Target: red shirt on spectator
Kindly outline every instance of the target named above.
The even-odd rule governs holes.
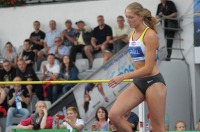
[[[48,116],[46,120],[46,129],[52,129],[52,125],[53,119],[51,116]],[[21,125],[25,126],[32,125],[33,124],[31,119],[32,117],[31,115],[30,117],[26,119],[21,122]]]

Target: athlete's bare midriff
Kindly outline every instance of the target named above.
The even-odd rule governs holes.
[[[145,62],[143,61],[137,61],[139,62],[134,62],[134,69],[137,70],[145,66]],[[145,77],[157,75],[159,72],[160,74],[160,72],[156,64],[155,62],[155,64],[151,74],[146,76],[143,77]]]

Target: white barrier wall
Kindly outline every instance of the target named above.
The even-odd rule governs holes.
[[[104,15],[106,23],[112,26],[116,25],[116,17],[119,15],[124,15],[124,10],[127,5],[134,0],[101,0],[103,1],[95,1],[81,2],[69,3],[53,4],[34,6],[29,6],[12,8],[8,8],[0,9],[0,42],[1,48],[7,41],[11,41],[15,46],[19,46],[23,43],[24,39],[28,38],[31,32],[33,31],[32,24],[34,20],[39,20],[41,23],[41,29],[46,32],[48,29],[48,24],[49,20],[53,19],[57,21],[58,29],[62,30],[65,28],[64,23],[66,19],[70,19],[75,22],[81,19],[85,21],[89,26],[93,27],[97,25],[96,18],[97,15]],[[186,59],[190,66],[193,98],[193,102],[194,106],[193,105],[195,116],[195,123],[200,115],[197,111],[200,111],[200,106],[195,104],[197,99],[196,97],[197,91],[196,93],[195,78],[194,58],[193,51],[194,51],[193,44],[193,34],[194,30],[193,25],[193,0],[173,0],[176,5],[179,12],[179,16],[183,18],[181,25],[183,29],[180,36],[185,40],[181,41],[175,41],[174,47],[178,47],[182,46],[184,55]],[[143,4],[143,6],[151,10],[153,15],[156,13],[157,6],[160,0],[135,0]],[[182,57],[180,51],[173,51],[172,57]],[[197,76],[196,80],[199,80],[200,78]],[[197,86],[200,83],[196,83]]]

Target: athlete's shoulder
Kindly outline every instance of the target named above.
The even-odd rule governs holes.
[[[144,37],[148,39],[151,39],[155,37],[157,38],[157,34],[156,33],[153,29],[149,28],[146,32]]]

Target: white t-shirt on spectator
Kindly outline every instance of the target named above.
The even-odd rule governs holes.
[[[117,37],[125,34],[125,35],[129,35],[129,34],[131,31],[130,27],[126,25],[124,25],[123,29],[119,28],[119,26],[116,26],[112,28],[113,36],[113,37]],[[127,38],[128,40],[128,37]]]
[[[75,123],[76,126],[81,125],[85,126],[84,125],[84,121],[81,119],[77,119]],[[63,122],[63,125],[67,128],[65,129],[70,129],[70,132],[72,132],[73,128],[66,122]],[[79,131],[82,132],[83,132],[83,130]]]
[[[60,66],[56,63],[54,61],[54,63],[53,67],[50,67],[50,64],[46,64],[47,72],[50,72],[55,74],[55,73],[59,74],[60,70]],[[50,78],[50,77],[46,72],[45,74],[45,80],[49,80]],[[42,72],[43,72],[43,71],[42,70]]]

